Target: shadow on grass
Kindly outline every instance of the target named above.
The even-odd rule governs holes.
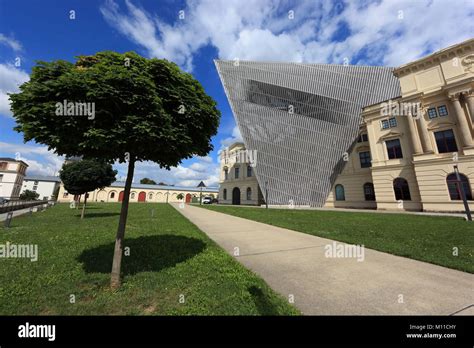
[[[252,286],[247,289],[251,295],[254,302],[258,310],[261,315],[271,316],[280,315],[280,314],[268,297],[260,288],[255,286]]]
[[[110,212],[98,213],[88,213],[87,210],[86,210],[84,218],[86,219],[90,218],[107,217],[116,216],[120,216],[120,214],[119,212],[115,213]],[[76,217],[80,217],[81,215],[80,213],[75,215]]]
[[[177,264],[187,260],[202,252],[207,245],[199,239],[173,235],[156,235],[154,236],[147,236],[131,239],[125,239],[124,248],[129,247],[130,255],[122,257],[122,275],[132,275],[141,272],[157,272],[163,269],[173,267]],[[83,251],[79,256],[77,260],[83,264],[83,268],[86,273],[111,273],[113,254],[115,243],[111,243]]]

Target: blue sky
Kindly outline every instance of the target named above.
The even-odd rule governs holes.
[[[22,135],[12,131],[15,122],[11,115],[7,93],[17,91],[18,85],[26,81],[35,61],[63,59],[73,61],[75,56],[110,50],[121,52],[135,51],[144,56],[165,58],[173,61],[194,75],[218,104],[222,117],[218,134],[212,140],[215,149],[207,156],[187,160],[169,172],[152,163],[141,163],[136,167],[135,182],[144,176],[175,185],[194,186],[201,180],[214,187],[218,181],[217,151],[240,137],[212,59],[264,60],[321,63],[398,66],[450,45],[474,37],[474,0],[428,0],[324,1],[233,0],[185,1],[157,0],[102,0],[92,1],[70,0],[44,0],[40,1],[0,0],[0,156],[20,157],[30,165],[27,174],[52,175],[60,169],[63,159],[48,151],[44,146],[30,142],[24,145]],[[125,166],[116,164],[120,177],[125,176]],[[72,10],[76,19],[70,19]]]

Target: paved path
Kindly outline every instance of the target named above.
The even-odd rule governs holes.
[[[399,315],[412,314],[427,315],[474,314],[474,275],[442,267],[365,248],[365,260],[359,263],[355,258],[325,258],[325,245],[332,244],[332,240],[322,238],[188,205],[181,209],[178,204],[171,204],[180,212],[233,256],[236,246],[240,253],[237,260],[260,276],[276,291],[287,298],[294,295],[294,303],[304,314],[319,315],[353,315],[374,314]]]

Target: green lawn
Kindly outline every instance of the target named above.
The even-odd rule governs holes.
[[[242,266],[172,207],[166,204],[131,204],[127,226],[125,246],[130,248],[130,256],[123,256],[122,269],[124,276],[122,288],[114,292],[109,287],[111,263],[120,206],[116,204],[90,204],[83,222],[79,219],[80,210],[70,209],[68,204],[58,205],[46,211],[13,219],[11,228],[0,228],[0,245],[8,242],[16,244],[38,244],[39,258],[36,263],[26,259],[0,258],[0,315],[199,315],[279,315],[300,314],[286,300],[275,293],[257,276]],[[76,302],[71,304],[69,295],[75,295]]]
[[[284,209],[266,209],[255,207],[235,207],[210,205],[202,207],[220,212],[314,235],[339,241],[355,244],[362,244],[369,248],[440,265],[468,272],[474,273],[474,222],[469,223],[460,218],[453,217],[425,216],[403,214],[361,213],[338,211],[327,211]],[[453,255],[453,248],[458,248],[458,256]]]

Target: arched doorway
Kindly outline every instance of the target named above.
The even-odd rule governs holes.
[[[118,201],[121,202],[123,201],[124,193],[124,191],[121,191],[119,194],[119,196]]]
[[[240,205],[240,189],[236,187],[235,187],[232,192],[232,204],[235,205]]]
[[[192,198],[192,196],[189,192],[187,195],[186,193],[185,201],[186,203],[190,203]]]
[[[138,198],[138,202],[145,202],[146,200],[146,193],[143,191],[139,193]]]

